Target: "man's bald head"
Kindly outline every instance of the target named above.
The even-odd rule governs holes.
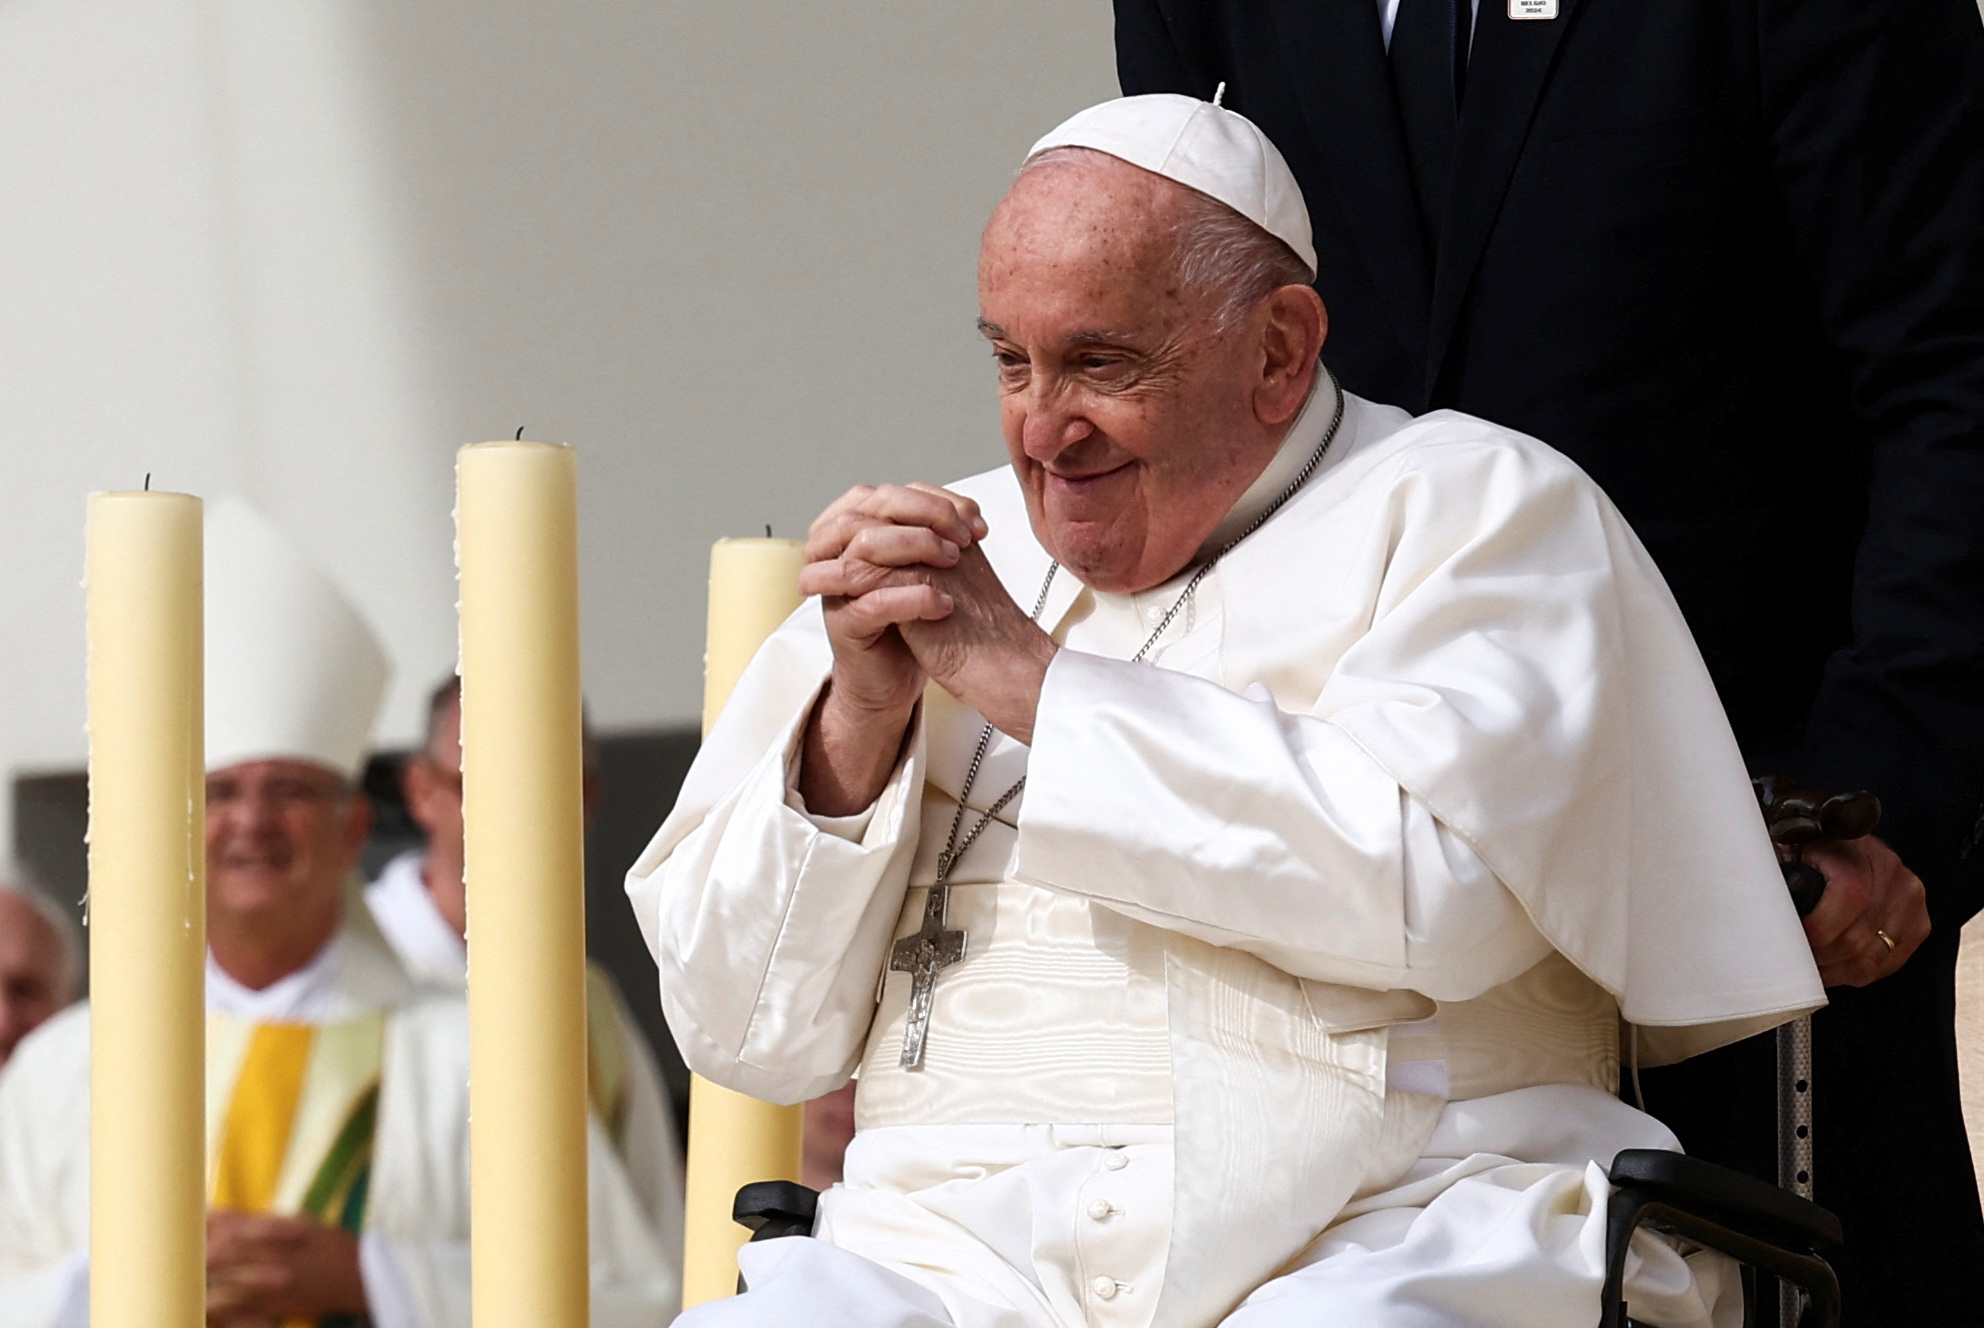
[[[21,1039],[76,998],[80,980],[81,948],[74,924],[42,891],[0,878],[0,1065],[4,1065]]]
[[[1326,325],[1324,311],[1292,250],[1228,207],[1169,179],[1091,149],[1057,149],[1032,159],[986,226],[980,255],[980,325],[998,361],[1004,431],[1038,539],[1087,583],[1103,590],[1134,591],[1156,586],[1179,572],[1270,458],[1309,394]]]

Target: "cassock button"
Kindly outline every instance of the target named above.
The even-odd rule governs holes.
[[[1128,1165],[1128,1159],[1120,1150],[1110,1150],[1103,1155],[1102,1163],[1108,1170],[1120,1170]]]
[[[1092,1202],[1088,1207],[1087,1211],[1089,1216],[1096,1221],[1101,1221],[1109,1217],[1114,1210],[1108,1201],[1099,1199]]]
[[[1091,1283],[1092,1293],[1099,1299],[1107,1301],[1113,1299],[1118,1291],[1118,1283],[1113,1279],[1106,1276],[1096,1276]]]

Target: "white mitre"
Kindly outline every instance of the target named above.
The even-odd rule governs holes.
[[[354,780],[361,772],[390,671],[387,653],[359,611],[297,547],[247,502],[225,497],[207,504],[205,522],[205,721],[207,770],[263,759],[294,759],[321,765]]]
[[[1318,271],[1309,212],[1297,181],[1278,149],[1261,129],[1244,117],[1219,105],[1180,94],[1165,93],[1118,98],[1079,112],[1032,145],[1028,159],[1054,148],[1079,147],[1102,152],[1186,186],[1227,205],[1288,245],[1314,275]]]

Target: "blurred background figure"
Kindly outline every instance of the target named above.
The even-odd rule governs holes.
[[[244,503],[210,503],[206,526],[206,750],[208,1191],[207,1321],[225,1326],[362,1320],[407,1328],[466,1328],[468,1320],[467,1025],[463,1001],[418,985],[402,969],[356,902],[356,869],[373,813],[356,785],[390,666],[363,618],[284,537]],[[47,1022],[0,1074],[0,1328],[73,1328],[88,1321],[90,1021],[86,1004]],[[671,1314],[680,1290],[604,1137],[596,1132],[590,1176],[595,1328],[655,1328]]]
[[[78,998],[81,977],[81,942],[74,920],[39,888],[0,874],[0,1067],[6,1064],[19,1042],[48,1019]]]
[[[416,980],[449,992],[465,992],[467,978],[465,857],[462,788],[460,680],[450,677],[430,695],[426,739],[401,765],[401,786],[408,814],[426,837],[424,847],[394,856],[364,895],[369,911],[402,964]],[[616,981],[596,962],[587,962],[589,1085],[593,1103],[617,1150],[666,1257],[675,1264],[681,1251],[683,1194],[681,1150],[666,1089],[654,1053],[629,1012]],[[589,819],[599,795],[594,746],[588,731],[586,743],[586,805]]]
[[[0,449],[0,614],[20,625],[0,654],[1,861],[18,859],[64,903],[82,898],[86,807],[81,495],[137,486],[247,495],[361,611],[396,665],[375,733],[375,756],[421,746],[428,687],[455,659],[452,451],[528,428],[579,448],[585,692],[599,728],[602,795],[588,844],[588,951],[615,975],[679,1110],[688,1080],[662,1022],[650,958],[626,905],[622,877],[668,808],[698,744],[707,550],[722,535],[798,532],[853,471],[973,473],[1001,455],[981,408],[985,352],[969,317],[978,231],[1038,126],[1114,87],[1108,7],[1025,0],[997,8],[900,4],[847,8],[752,0],[717,6],[488,3],[166,6],[82,0],[0,7],[0,158],[10,185],[0,243],[22,255],[0,308],[0,429],[34,443]],[[365,782],[379,816],[363,859],[369,877],[417,840],[383,758]],[[822,411],[820,402],[859,398],[862,411]],[[820,355],[827,345],[863,345],[860,357]]]
[[[462,804],[459,678],[448,678],[430,694],[425,742],[400,764],[400,788],[407,814],[424,836],[423,846],[394,855],[365,893],[371,915],[405,967],[417,980],[450,991],[465,991],[467,968],[467,921]],[[665,1250],[673,1260],[681,1248],[683,1191],[682,1152],[672,1097],[653,1048],[633,1016],[614,976],[594,958],[587,963],[589,1058],[593,1099]],[[854,1132],[851,1086],[807,1105],[803,1182],[817,1189],[840,1180],[842,1155]],[[585,804],[589,820],[600,802],[598,747],[587,727]],[[643,954],[638,978],[652,988],[655,972]]]

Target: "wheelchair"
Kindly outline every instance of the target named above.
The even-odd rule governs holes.
[[[1616,1156],[1607,1175],[1614,1188],[1608,1206],[1606,1274],[1601,1291],[1599,1328],[1649,1328],[1630,1317],[1622,1288],[1632,1237],[1642,1225],[1729,1256],[1743,1266],[1747,1327],[1765,1328],[1758,1316],[1758,1273],[1777,1279],[1779,1328],[1838,1328],[1841,1316],[1840,1286],[1829,1261],[1844,1245],[1839,1218],[1810,1200],[1810,1017],[1779,1030],[1781,1187],[1685,1154],[1655,1149],[1625,1149]],[[1798,859],[1798,847],[1815,837],[1856,838],[1871,832],[1880,819],[1880,802],[1867,792],[1833,794],[1770,776],[1753,782],[1798,913],[1809,913],[1825,887],[1822,876]],[[819,1193],[792,1181],[764,1181],[743,1186],[736,1195],[732,1216],[757,1241],[813,1233]]]

